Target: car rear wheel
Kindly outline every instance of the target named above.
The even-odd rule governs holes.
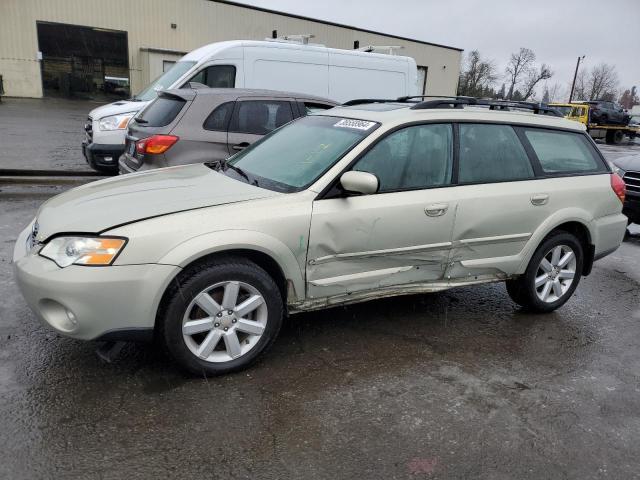
[[[240,258],[205,263],[184,275],[167,293],[165,305],[159,319],[160,334],[171,356],[184,368],[196,375],[215,375],[227,373],[245,368],[258,358],[274,341],[281,327],[283,315],[283,302],[280,291],[272,278],[256,264]]]
[[[567,232],[558,232],[547,238],[538,248],[534,254],[524,274],[518,278],[506,282],[508,295],[518,304],[533,311],[545,313],[550,312],[560,307],[571,297],[579,282],[583,266],[583,250],[581,244],[575,236]]]

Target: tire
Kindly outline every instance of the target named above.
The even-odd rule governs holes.
[[[230,257],[204,263],[186,271],[166,292],[162,307],[158,314],[158,336],[170,354],[181,367],[198,376],[208,376],[224,374],[246,368],[271,346],[277,337],[282,324],[284,308],[282,295],[274,280],[260,266],[242,258]]]
[[[517,278],[506,282],[507,292],[514,302],[533,312],[546,313],[551,312],[562,306],[571,296],[579,283],[584,262],[584,251],[579,241],[573,234],[558,230],[545,239],[534,253],[524,274]],[[571,251],[574,258],[569,258],[563,267],[558,268],[558,263],[553,255],[554,250],[558,252],[562,261],[565,255]],[[543,257],[556,269],[551,270],[542,266]],[[546,283],[536,285],[537,279]],[[571,279],[566,278],[573,270],[573,275]],[[545,291],[548,287],[546,299],[543,300]],[[546,286],[551,281],[550,287]]]
[[[624,138],[624,133],[620,130],[611,130],[606,132],[606,143],[609,144],[621,144]]]

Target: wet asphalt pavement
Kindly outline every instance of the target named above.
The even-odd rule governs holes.
[[[573,298],[561,309],[549,315],[533,315],[516,309],[501,284],[456,289],[441,293],[382,300],[290,317],[273,349],[256,366],[244,372],[213,379],[189,378],[150,345],[128,345],[111,365],[101,362],[94,353],[95,345],[63,338],[38,325],[13,283],[10,261],[14,240],[44,199],[60,191],[58,187],[0,187],[0,479],[63,478],[340,478],[623,479],[640,478],[640,228],[635,228],[616,253],[596,263],[592,274],[582,280]],[[8,152],[22,151],[35,160],[29,167],[74,168],[82,163],[75,156],[70,160],[40,156],[45,139],[9,146]],[[18,126],[0,104],[0,143],[4,146]],[[35,111],[23,115],[44,131],[57,128],[37,113],[41,103],[24,101]],[[69,108],[65,127],[83,123],[87,108]],[[638,148],[629,145],[602,149],[610,159]],[[56,144],[71,148],[83,137],[75,130]],[[21,155],[1,153],[0,166],[6,167]]]

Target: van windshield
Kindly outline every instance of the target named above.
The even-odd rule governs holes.
[[[338,117],[313,115],[301,118],[278,129],[231,158],[227,163],[230,167],[225,173],[236,178],[245,180],[260,187],[287,193],[303,190],[313,183],[356,145],[376,129],[380,125],[375,122],[347,119]]]
[[[133,100],[142,101],[149,101],[155,99],[158,91],[167,89],[172,85],[191,68],[197,63],[194,61],[180,61],[176,63],[168,70],[151,83],[149,86],[137,95],[133,97]]]

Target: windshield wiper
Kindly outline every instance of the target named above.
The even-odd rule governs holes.
[[[228,163],[227,159],[218,161],[219,170],[223,171],[230,168],[236,172],[244,178],[248,183],[253,185],[258,186],[258,182],[255,178],[252,182],[248,175],[239,167]]]

